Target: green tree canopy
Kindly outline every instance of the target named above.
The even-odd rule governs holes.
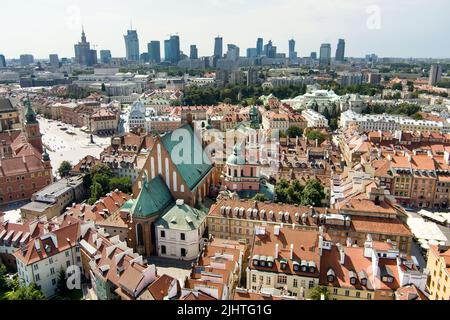
[[[125,193],[131,193],[132,191],[132,182],[130,178],[131,177],[122,177],[120,178],[111,178],[110,182],[109,183],[110,190],[115,190],[117,189]]]
[[[318,140],[318,143],[321,144],[327,139],[326,135],[320,131],[316,130],[313,130],[308,132],[304,135],[308,138],[309,141],[313,141]]]
[[[313,288],[309,291],[308,298],[308,299],[313,300],[322,300],[322,296],[324,299],[325,300],[329,300],[329,295],[328,290],[326,287],[322,287],[318,286]]]
[[[287,135],[291,138],[301,137],[303,133],[303,131],[300,127],[296,126],[290,126],[287,131]]]
[[[68,161],[63,161],[59,167],[58,170],[59,175],[63,178],[69,176],[69,174],[72,169],[72,164]]]

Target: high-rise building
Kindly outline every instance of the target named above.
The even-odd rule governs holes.
[[[219,58],[219,59],[223,57],[223,38],[218,36],[218,37],[215,38],[214,55],[215,58]]]
[[[150,63],[154,63],[157,64],[161,63],[161,56],[160,41],[151,41],[148,45],[149,61]]]
[[[239,59],[240,55],[240,48],[237,46],[233,44],[228,44],[227,49],[228,49],[227,52],[226,56],[227,60],[237,61]]]
[[[59,58],[57,54],[50,54],[49,57],[49,61],[52,68],[59,68],[60,64]]]
[[[441,80],[442,71],[442,67],[441,66],[437,64],[433,64],[430,69],[429,84],[429,85],[433,86],[440,82]]]
[[[0,68],[5,68],[6,66],[6,60],[4,55],[0,54]]]
[[[292,40],[289,40],[289,59],[292,60],[297,58],[297,52],[295,51],[295,47],[296,43],[294,39],[290,39]]]
[[[20,56],[20,63],[22,66],[26,66],[34,63],[34,59],[33,55],[29,54],[23,54],[21,55]]]
[[[257,41],[256,49],[257,51],[257,56],[259,57],[263,55],[263,46],[264,48],[263,41],[264,41],[263,38],[258,38]]]
[[[198,59],[198,50],[196,45],[191,45],[190,48],[190,59]]]
[[[323,67],[330,66],[331,64],[331,44],[325,43],[321,45],[320,52],[319,65]]]
[[[345,40],[343,39],[339,39],[337,47],[335,60],[340,62],[344,62],[345,60]]]
[[[258,56],[257,52],[257,48],[248,48],[247,51],[247,58],[257,58]]]
[[[86,66],[92,66],[97,63],[97,54],[96,50],[91,50],[90,48],[90,44],[87,40],[84,29],[83,27],[82,33],[81,40],[82,41],[77,44],[76,43],[74,47],[75,51],[75,62],[81,65]]]
[[[164,59],[166,62],[170,62],[171,56],[171,44],[170,39],[164,41]]]
[[[274,59],[277,55],[277,47],[272,45],[274,44],[272,42],[271,39],[264,47],[264,53],[266,57]]]
[[[312,60],[317,60],[317,52],[311,52],[310,57]]]
[[[112,58],[112,55],[110,50],[101,50],[100,53],[100,60],[102,64],[109,64]]]
[[[126,50],[126,58],[129,62],[130,61],[138,62],[140,58],[139,42],[138,35],[136,30],[127,30],[127,35],[124,35]]]

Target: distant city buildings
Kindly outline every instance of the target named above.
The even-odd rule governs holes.
[[[257,56],[259,57],[263,55],[263,40],[264,42],[263,38],[258,38],[257,41],[256,49],[257,51]]]
[[[297,57],[297,52],[295,51],[295,47],[296,43],[294,39],[290,39],[292,40],[289,40],[289,59],[292,60],[296,59]]]
[[[190,48],[190,59],[198,59],[198,50],[196,45],[191,45]]]
[[[33,55],[29,54],[24,54],[20,55],[20,62],[21,66],[26,66],[30,65],[34,63],[34,59]]]
[[[180,44],[180,38],[178,35],[174,35],[164,42],[165,46],[165,61],[173,64],[177,64],[180,60],[181,59]]]
[[[339,39],[337,49],[336,51],[336,55],[335,60],[339,62],[344,62],[345,60],[345,40],[343,39]]]
[[[74,46],[75,52],[75,62],[83,66],[92,66],[96,64],[97,62],[97,51],[95,50],[91,50],[90,43],[88,42],[87,41],[84,29],[82,31],[81,42],[80,42]]]
[[[160,41],[151,41],[148,45],[149,62],[152,63],[158,64],[161,63],[161,52]]]
[[[101,50],[100,53],[100,59],[102,64],[108,64],[110,63],[112,58],[111,51],[109,50]]]
[[[432,86],[433,86],[440,82],[441,81],[442,71],[442,66],[441,66],[437,64],[433,64],[430,69],[429,82],[428,84]]]
[[[5,68],[6,66],[6,60],[4,55],[0,54],[0,68]]]
[[[219,59],[223,57],[223,38],[221,37],[216,37],[215,40],[214,53],[214,57]]]
[[[331,65],[331,44],[328,44],[326,43],[321,45],[320,52],[319,65],[322,67],[327,67]]]
[[[139,42],[138,35],[136,30],[128,30],[126,35],[124,36],[126,49],[126,59],[129,61],[135,62],[139,62],[140,58]]]
[[[57,54],[50,54],[49,57],[49,61],[52,68],[59,68],[60,64],[59,58]]]

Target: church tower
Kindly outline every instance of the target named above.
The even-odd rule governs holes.
[[[25,104],[25,113],[24,115],[25,119],[24,130],[27,137],[28,142],[41,154],[44,152],[43,147],[39,124],[36,118],[36,112],[32,109],[30,101],[27,99],[24,104]]]

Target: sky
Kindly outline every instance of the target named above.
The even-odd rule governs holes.
[[[450,1],[446,0],[126,0],[24,0],[20,1],[2,1],[0,8],[0,54],[4,54],[7,59],[16,58],[25,53],[33,54],[37,58],[48,58],[49,53],[56,53],[61,57],[74,57],[74,43],[79,41],[83,24],[88,40],[97,50],[110,49],[114,57],[125,57],[124,35],[131,24],[138,31],[141,52],[147,51],[147,42],[160,39],[163,56],[163,41],[171,34],[179,34],[181,41],[181,50],[188,55],[190,44],[197,44],[200,56],[212,55],[214,46],[214,37],[220,34],[224,39],[224,44],[233,43],[241,47],[241,55],[245,57],[247,48],[256,47],[256,37],[264,37],[264,43],[271,39],[281,52],[288,52],[288,39],[296,39],[296,50],[299,56],[309,56],[310,52],[319,50],[321,43],[331,43],[334,56],[339,37],[346,40],[346,56],[361,57],[373,52],[382,57],[450,58]]]

